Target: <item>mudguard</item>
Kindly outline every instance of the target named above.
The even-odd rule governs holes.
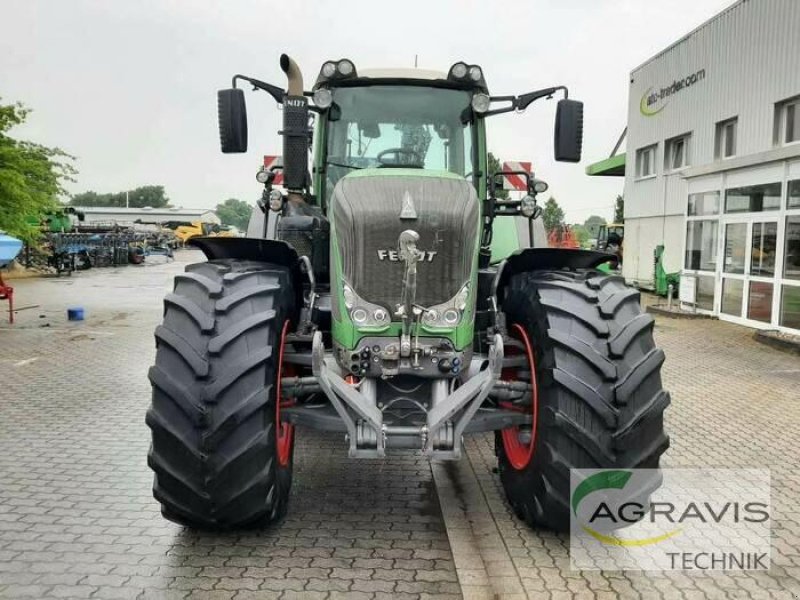
[[[199,248],[209,260],[220,259],[234,259],[260,261],[277,264],[295,269],[299,258],[295,249],[286,242],[259,238],[221,237],[193,237],[186,244]]]
[[[515,273],[545,270],[565,270],[592,269],[606,263],[611,263],[615,267],[619,259],[616,255],[597,251],[559,248],[525,248],[510,255],[501,265],[496,289],[498,293]]]

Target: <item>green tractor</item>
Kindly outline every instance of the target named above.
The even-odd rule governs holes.
[[[490,96],[481,67],[458,61],[445,73],[414,69],[358,70],[350,59],[325,61],[310,92],[305,89],[299,67],[284,54],[279,62],[289,81],[286,89],[238,74],[232,88],[217,92],[222,152],[247,151],[247,121],[242,81],[268,94],[283,107],[283,169],[285,193],[272,187],[274,173],[261,171],[263,238],[193,238],[209,261],[188,266],[166,298],[163,322],[156,330],[157,354],[149,375],[154,393],[146,421],[153,433],[148,465],[155,471],[154,494],[166,518],[199,529],[227,529],[263,525],[278,520],[287,511],[296,427],[341,433],[351,458],[382,458],[396,452],[413,451],[434,459],[460,459],[465,434],[495,432],[500,481],[515,512],[529,524],[561,530],[569,528],[569,481],[571,468],[656,468],[668,444],[662,420],[670,396],[662,388],[660,371],[665,355],[653,345],[653,319],[641,311],[638,292],[596,268],[615,257],[601,252],[545,248],[536,197],[547,185],[525,173],[529,193],[520,200],[497,200],[494,190],[503,173],[487,172],[486,119],[502,113],[523,110],[536,100],[560,95],[555,116],[555,159],[578,163],[582,146],[583,108],[561,85],[516,96]]]

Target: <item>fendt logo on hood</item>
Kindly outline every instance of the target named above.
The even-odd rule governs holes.
[[[402,261],[399,251],[394,249],[390,250],[380,249],[377,252],[379,260],[383,261],[398,262]],[[436,255],[438,254],[438,251],[418,251],[419,261],[431,263]]]

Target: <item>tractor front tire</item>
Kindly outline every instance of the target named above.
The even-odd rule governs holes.
[[[220,530],[261,526],[281,518],[286,510],[292,475],[292,449],[291,429],[287,440],[279,421],[278,386],[283,337],[297,310],[291,274],[286,267],[259,262],[228,259],[193,264],[175,278],[174,292],[166,297],[163,322],[155,331],[157,349],[155,364],[148,373],[152,386],[152,402],[145,419],[153,434],[148,463],[154,472],[153,496],[162,504],[162,515],[175,522],[195,529]]]
[[[496,446],[500,478],[508,500],[517,515],[530,525],[568,532],[570,524],[569,492],[571,468],[592,469],[658,469],[660,456],[669,446],[669,437],[664,433],[663,412],[670,402],[669,394],[663,390],[660,372],[665,354],[653,344],[653,317],[642,312],[639,292],[627,286],[621,277],[594,271],[558,271],[515,274],[509,284],[503,305],[508,330],[523,354],[526,343],[532,352],[534,367],[522,366],[518,378],[531,381],[531,370],[538,393],[537,428],[521,438],[531,446],[516,441],[519,429],[496,433]]]

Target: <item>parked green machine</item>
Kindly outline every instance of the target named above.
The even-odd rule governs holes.
[[[299,67],[285,54],[279,64],[288,77],[288,90],[240,74],[217,96],[222,152],[235,153],[248,149],[244,91],[236,85],[245,81],[283,105],[283,160],[285,192],[272,188],[273,173],[260,171],[265,238],[204,238],[191,240],[210,260],[187,267],[165,300],[164,322],[156,329],[157,355],[149,376],[154,390],[146,421],[153,432],[149,463],[155,472],[154,494],[167,518],[192,527],[223,529],[272,523],[287,511],[296,425],[341,433],[352,458],[381,458],[395,452],[417,452],[434,459],[457,459],[463,454],[463,435],[495,431],[500,478],[512,507],[530,524],[567,529],[570,467],[656,468],[667,445],[662,413],[670,401],[659,376],[664,353],[653,345],[652,318],[642,313],[637,292],[595,268],[615,257],[601,252],[530,247],[534,220],[542,214],[536,198],[547,186],[527,173],[528,194],[520,200],[497,200],[494,191],[499,173],[487,172],[486,119],[502,113],[523,110],[538,99],[563,96],[556,106],[554,151],[557,161],[580,161],[584,108],[560,85],[516,96],[491,96],[481,67],[457,61],[446,73],[417,70],[360,70],[348,59],[325,61],[311,90],[305,89]]]

